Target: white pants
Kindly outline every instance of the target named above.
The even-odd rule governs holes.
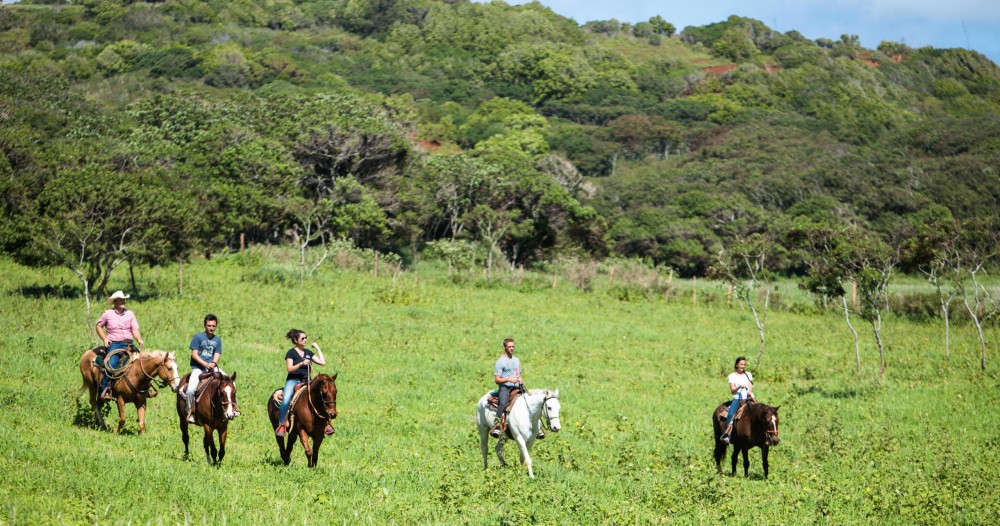
[[[192,371],[190,375],[186,393],[188,412],[191,412],[194,402],[195,393],[200,382],[200,375],[206,371],[199,368],[192,368]],[[222,370],[217,367],[216,366],[215,371],[225,374]]]

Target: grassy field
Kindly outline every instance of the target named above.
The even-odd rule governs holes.
[[[519,280],[500,279],[488,287],[476,277],[455,285],[440,271],[389,277],[323,267],[301,287],[293,265],[268,253],[217,257],[184,266],[184,295],[177,294],[177,268],[136,270],[140,294],[129,306],[137,312],[148,347],[184,354],[206,311],[218,314],[225,345],[222,367],[237,372],[242,417],[231,426],[225,463],[215,468],[203,461],[199,432],[192,436],[192,458],[185,459],[170,391],[149,402],[146,435],[140,436],[132,407],[122,435],[95,430],[91,413],[79,389],[78,356],[91,344],[82,297],[71,272],[30,270],[0,258],[0,401],[8,418],[0,431],[0,524],[871,524],[988,524],[1000,520],[1000,468],[993,457],[999,444],[993,405],[998,386],[995,346],[987,372],[978,370],[978,341],[970,326],[954,327],[951,359],[944,356],[942,327],[888,318],[884,330],[889,366],[882,383],[875,382],[879,359],[868,331],[862,332],[862,372],[855,372],[853,342],[840,316],[770,312],[767,322],[768,347],[756,364],[757,333],[749,313],[718,300],[693,306],[685,299],[656,296],[627,302],[601,286],[588,293],[563,284],[553,289],[551,275],[526,274]],[[501,470],[491,452],[490,468],[483,472],[474,420],[475,401],[489,388],[492,366],[507,335],[516,338],[528,387],[560,388],[563,431],[535,445],[533,481],[517,462]],[[266,396],[283,382],[284,334],[292,327],[306,330],[324,349],[329,364],[318,371],[339,372],[338,434],[324,442],[318,469],[307,469],[301,447],[296,447],[291,466],[282,466],[264,408]],[[750,478],[715,474],[709,414],[726,396],[725,378],[738,354],[748,354],[760,401],[780,406],[782,443],[770,452],[770,480],[763,480],[759,450],[752,450]],[[111,286],[128,290],[127,271],[118,272]]]

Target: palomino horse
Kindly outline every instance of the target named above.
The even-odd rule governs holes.
[[[134,353],[126,372],[122,377],[110,383],[116,401],[119,414],[117,432],[121,432],[125,423],[125,403],[133,403],[137,409],[140,432],[145,434],[145,412],[147,399],[157,396],[157,391],[153,383],[153,379],[159,379],[162,388],[168,386],[176,393],[180,379],[174,353],[161,351]],[[80,367],[83,380],[83,387],[89,389],[90,403],[94,410],[97,423],[103,429],[107,429],[101,410],[104,401],[100,399],[98,390],[101,382],[101,372],[94,363],[95,350],[88,350],[81,356]]]
[[[296,386],[296,391],[305,390],[288,410],[288,417],[291,421],[291,426],[288,430],[286,446],[284,437],[275,437],[278,445],[282,460],[286,466],[290,463],[291,453],[295,443],[295,435],[297,434],[303,446],[310,469],[318,464],[319,451],[325,435],[325,427],[332,424],[331,420],[337,418],[337,409],[336,405],[337,389],[335,382],[337,375],[319,374],[309,382],[305,382]],[[278,428],[279,407],[275,402],[274,396],[283,390],[279,389],[272,393],[267,402],[267,411],[273,429]],[[309,445],[308,438],[312,438],[312,449]]]
[[[200,394],[196,399],[194,412],[195,424],[203,426],[205,434],[203,441],[207,461],[211,464],[220,464],[225,456],[225,448],[229,421],[234,419],[239,415],[236,397],[235,372],[230,376],[216,372],[202,374],[202,383],[199,387]],[[185,452],[185,457],[189,457],[189,437],[186,404],[186,389],[180,387],[177,391],[177,409]],[[213,430],[217,430],[219,435],[219,447],[217,451],[214,441]],[[181,386],[186,386],[190,376],[190,372],[181,380]]]
[[[756,447],[761,447],[764,475],[764,479],[768,478],[768,457],[769,447],[778,445],[780,440],[778,433],[779,417],[777,413],[778,407],[748,401],[743,408],[743,412],[739,419],[733,422],[730,437],[730,442],[734,448],[732,456],[732,474],[735,475],[737,467],[737,457],[742,451],[744,471],[744,475],[748,476],[749,465],[748,454],[749,449]],[[727,444],[719,439],[723,433],[728,412],[729,402],[718,405],[712,416],[715,441],[714,457],[717,465],[717,472],[721,473],[721,462],[727,450]]]
[[[529,477],[533,478],[532,462],[529,453],[541,429],[543,416],[551,431],[558,432],[561,428],[559,420],[560,404],[558,397],[558,390],[552,391],[545,389],[531,389],[516,400],[507,417],[507,434],[500,437],[495,450],[501,466],[507,465],[502,452],[508,436],[516,442],[520,451],[520,460],[527,466]],[[485,470],[487,466],[489,431],[493,423],[495,411],[489,407],[490,394],[486,393],[477,403],[477,416],[484,466]]]

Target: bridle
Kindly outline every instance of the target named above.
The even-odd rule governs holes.
[[[549,414],[548,408],[546,402],[551,399],[557,399],[557,396],[553,395],[548,395],[543,398],[542,405],[542,414],[544,418],[544,423],[550,431],[552,430],[551,421],[552,419]],[[558,415],[554,420],[559,420]]]
[[[149,388],[145,390],[140,390],[130,382],[126,374],[125,378],[126,383],[134,390],[138,393],[148,393],[149,398],[153,398],[158,395],[158,391],[155,386],[153,381],[159,379],[161,384],[159,388],[165,388],[179,378],[175,376],[167,381],[157,377],[157,375],[162,368],[167,365],[169,355],[164,354],[163,358],[159,364],[155,367],[153,375],[147,372],[142,364],[142,355],[137,360],[141,372],[142,372],[149,384]]]
[[[325,390],[320,389],[320,397],[323,402],[323,407],[325,415],[319,412],[313,403],[311,395],[311,380],[307,385],[307,389],[310,389],[308,396],[309,405],[314,414],[319,417],[328,420],[332,419],[330,409],[331,404],[335,412],[336,402],[335,394],[332,399],[326,399]],[[325,380],[323,383],[327,383]]]
[[[777,414],[771,414],[771,418],[767,422],[768,427],[765,431],[769,446],[772,445],[779,439],[778,435],[777,424],[775,420]]]
[[[208,381],[218,380],[219,384],[215,388],[219,395],[218,397],[220,401],[218,407],[216,404],[216,397],[212,396],[212,408],[221,407],[224,414],[227,406],[230,406],[233,414],[239,413],[235,395],[235,384],[232,380],[224,381],[220,379],[214,378]],[[224,386],[231,385],[233,386],[233,392],[227,401],[223,396],[223,393],[225,393]]]

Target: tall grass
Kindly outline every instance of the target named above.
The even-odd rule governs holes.
[[[477,276],[448,277],[446,269],[430,265],[402,274],[322,267],[300,287],[294,259],[250,253],[185,264],[183,296],[177,293],[177,269],[137,269],[138,301],[132,301],[148,346],[185,355],[206,311],[218,314],[225,346],[222,368],[239,372],[238,397],[244,415],[230,427],[226,459],[219,468],[205,463],[198,431],[192,435],[192,458],[185,460],[170,391],[149,402],[146,435],[140,437],[132,406],[122,435],[94,430],[85,397],[80,395],[79,356],[91,342],[82,301],[68,272],[33,270],[0,259],[0,401],[7,417],[0,431],[0,524],[319,524],[620,524],[673,523],[986,524],[1000,517],[997,464],[988,459],[998,443],[992,408],[997,382],[995,359],[985,373],[978,370],[978,340],[969,326],[954,329],[951,360],[945,359],[941,326],[892,318],[884,328],[889,367],[881,386],[875,383],[879,360],[870,335],[863,334],[862,373],[854,372],[852,338],[838,315],[773,310],[768,319],[768,346],[760,363],[750,363],[760,400],[780,407],[782,444],[770,451],[771,480],[763,481],[758,449],[752,452],[750,478],[715,473],[709,414],[726,397],[725,379],[737,354],[754,355],[758,341],[750,313],[726,304],[721,288],[715,301],[692,304],[685,296],[659,294],[623,299],[603,280],[593,279],[588,293],[564,281],[552,288],[552,274],[514,273],[486,284]],[[491,448],[488,470],[483,471],[474,419],[474,403],[490,386],[492,366],[507,335],[516,338],[528,387],[560,388],[563,431],[539,442],[533,452],[535,480],[517,464],[499,469]],[[303,329],[324,348],[329,363],[316,371],[339,372],[337,434],[323,443],[318,469],[309,470],[298,445],[290,467],[282,466],[265,412],[265,398],[283,381],[284,334],[292,327]],[[112,289],[128,289],[127,271],[113,276]],[[264,270],[292,279],[260,279]]]

